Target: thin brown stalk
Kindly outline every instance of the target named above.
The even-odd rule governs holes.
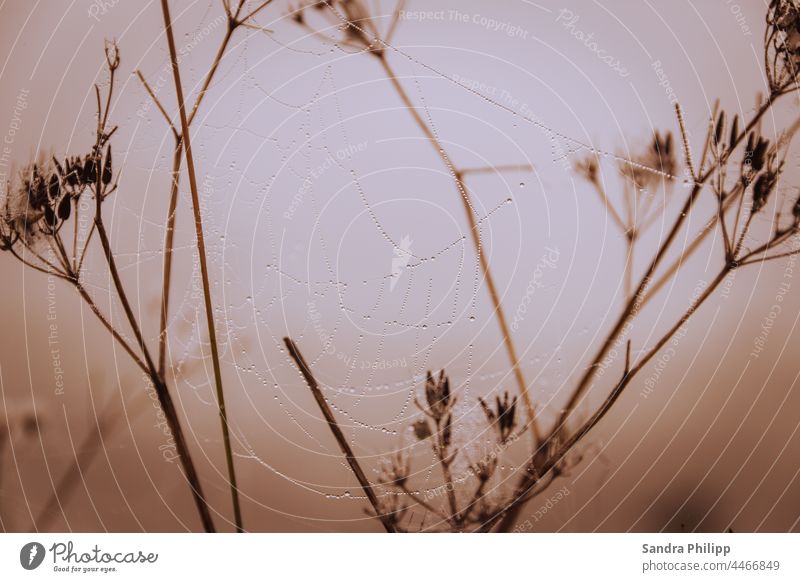
[[[474,246],[501,331],[502,336],[519,390],[525,404],[529,424],[532,430],[536,445],[540,443],[542,438],[535,411],[510,331],[485,251],[482,244],[474,210],[466,187],[462,179],[462,175],[456,168],[444,147],[420,114],[397,77],[384,53],[379,53],[379,60],[388,78],[409,112],[425,136],[438,153],[445,165],[452,175],[467,217]]]
[[[168,316],[172,269],[172,262],[174,247],[174,236],[179,189],[180,169],[183,152],[182,143],[176,133],[176,141],[174,149],[169,205],[167,215],[167,221],[164,246],[164,261],[163,266],[159,337],[158,372],[161,377],[165,379]]]
[[[392,520],[381,511],[380,504],[373,488],[366,476],[323,395],[313,374],[295,343],[290,338],[285,337],[284,342],[291,356],[304,378],[312,393],[346,460],[377,515],[387,532],[396,534],[396,529]]]
[[[609,199],[605,190],[598,177],[594,177],[590,181],[604,206],[607,210],[622,234],[626,234],[628,228]]]
[[[155,93],[146,80],[140,70],[136,69],[136,74],[152,100],[166,121],[176,140],[180,141],[180,135],[163,105],[157,97]]]
[[[236,29],[248,19],[254,15],[268,4],[270,0],[264,3],[259,7],[244,18],[238,19],[246,0],[239,0],[236,10],[233,14],[227,8],[226,11],[228,18],[228,26],[224,37],[213,60],[210,68],[206,75],[191,111],[188,116],[187,127],[190,126],[196,115],[203,99],[218,69],[227,50],[229,44]],[[173,63],[173,72],[177,71],[177,58]]]
[[[436,422],[436,438],[438,442],[435,447],[435,453],[441,466],[444,483],[451,515],[451,519],[457,528],[460,527],[460,512],[458,508],[455,492],[455,488],[450,466],[454,457],[449,454],[449,447],[445,443],[444,430],[439,421]]]
[[[2,488],[3,468],[3,457],[6,445],[9,439],[9,432],[6,426],[6,431],[0,431],[0,488]],[[5,532],[10,532],[10,527],[8,527],[6,521],[4,521],[2,516],[3,512],[0,505],[0,531]],[[0,502],[2,501],[2,497],[0,497]]]
[[[111,406],[106,406],[103,410],[91,429],[82,440],[70,465],[64,472],[55,486],[51,495],[33,522],[33,531],[47,531],[52,522],[62,510],[62,503],[71,496],[78,485],[83,479],[83,474],[94,461],[102,449],[103,442],[119,425],[119,416],[111,413]]]
[[[449,522],[450,518],[423,499],[420,498],[418,494],[410,489],[406,484],[403,484],[398,486],[403,492],[414,500],[418,504],[423,507],[426,511],[434,514],[445,522]]]
[[[719,219],[718,213],[710,218],[692,241],[681,253],[666,270],[648,289],[640,304],[642,308],[656,295],[663,286],[667,284],[686,261],[690,257],[694,254],[699,247],[708,237],[713,230]],[[741,188],[737,187],[732,194],[726,197],[723,203],[724,211],[727,212],[741,192]]]
[[[678,122],[684,152],[685,162],[689,171],[693,181],[697,181],[699,177],[694,168],[689,141],[684,121],[682,110],[679,103],[675,102],[674,106]]]
[[[636,242],[635,236],[631,231],[625,236],[626,242],[625,276],[625,302],[629,302],[632,295],[634,259],[634,250]]]
[[[114,286],[127,318],[144,358],[147,372],[153,384],[161,406],[173,436],[185,475],[192,490],[193,496],[205,530],[210,533],[215,531],[209,508],[182,429],[177,411],[166,384],[159,375],[143,337],[141,330],[137,322],[120,277],[103,222],[100,210],[101,200],[98,177],[97,208],[95,222],[105,257]]]
[[[233,17],[238,21],[244,22],[252,18],[258,14],[262,10],[271,3],[272,0],[263,0],[257,7],[252,10],[247,14],[240,19]],[[241,9],[244,3],[245,2],[241,2],[237,14]]]
[[[149,370],[147,366],[128,343],[112,325],[101,311],[86,289],[79,282],[71,281],[80,295],[98,319],[118,342],[142,371],[149,374]]]
[[[205,243],[199,197],[188,123],[172,24],[167,0],[162,0],[161,4],[165,30],[168,42],[174,83],[177,96],[181,125],[181,130],[191,191],[198,251],[204,294],[204,301],[215,381],[219,413],[222,429],[236,528],[237,532],[244,532],[229,432],[229,426],[225,404],[219,356],[206,257]],[[214,70],[219,63],[215,63]],[[226,34],[231,33],[230,28]]]

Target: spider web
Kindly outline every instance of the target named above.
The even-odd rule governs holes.
[[[236,107],[207,117],[194,138],[203,170],[211,179],[204,221],[212,242],[208,256],[219,276],[214,289],[221,346],[249,406],[263,424],[255,431],[233,420],[241,456],[303,489],[332,499],[364,499],[344,486],[319,482],[268,462],[259,441],[273,440],[265,425],[303,451],[325,454],[344,465],[297,372],[282,347],[281,337],[289,334],[301,348],[350,440],[371,468],[389,449],[412,447],[421,492],[437,486],[436,463],[426,443],[415,443],[408,426],[421,414],[412,403],[428,369],[445,369],[458,392],[456,440],[471,441],[473,450],[489,443],[476,397],[514,387],[476,254],[449,174],[380,75],[376,75],[367,55],[354,55],[338,46],[254,32],[243,42],[234,66],[217,80],[211,90],[233,83],[239,89],[219,99],[237,99]],[[402,81],[434,132],[448,144],[448,111],[428,89],[445,84],[478,99],[487,108],[507,114],[514,128],[519,120],[548,140],[551,166],[567,173],[575,157],[590,153],[671,177],[556,131],[531,114],[521,114],[395,46],[385,46],[406,65]],[[499,166],[510,161],[472,153],[470,165],[490,168],[489,177],[476,177],[470,191],[485,252],[493,259],[502,251],[504,230],[494,222],[520,220],[517,199],[533,190],[530,171],[503,171]],[[182,373],[205,360],[208,350],[200,302],[187,285],[170,320],[170,330],[191,328],[188,342],[172,332],[171,356],[175,370],[203,403],[213,405],[209,374]],[[529,372],[547,367],[550,377],[536,376],[540,387],[557,386],[562,378],[558,344],[529,353],[521,364]],[[306,70],[276,86],[258,74],[263,63],[287,54],[305,60]],[[414,188],[431,177],[435,184],[416,195],[391,186],[403,172],[422,174],[410,182]],[[352,90],[371,83],[370,96],[383,92],[385,102],[367,100],[354,107]],[[284,112],[275,128],[257,123],[261,109]],[[277,47],[263,61],[253,58],[259,38]],[[414,146],[393,148],[394,137],[383,126],[399,130],[397,140]],[[466,468],[469,455],[461,455],[459,472]],[[378,112],[367,128],[362,117]],[[271,418],[276,403],[284,419]],[[178,250],[193,254],[191,241]],[[182,192],[182,208],[188,208],[187,192]],[[265,26],[280,31],[278,21]],[[513,475],[515,465],[501,468]],[[227,201],[219,193],[234,192]]]

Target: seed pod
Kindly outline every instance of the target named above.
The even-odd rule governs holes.
[[[738,129],[739,117],[737,113],[733,119],[731,128],[729,144],[729,148],[732,150],[735,146],[736,142],[738,138]]]
[[[721,111],[716,125],[714,137],[714,143],[718,145],[720,144],[724,130],[725,122],[725,111]]]
[[[57,211],[59,217],[62,221],[68,219],[70,215],[71,211],[71,200],[70,196],[64,195],[59,203]]]
[[[52,160],[57,169],[58,173],[60,177],[64,177],[64,171],[58,160],[53,155]]]
[[[53,173],[51,176],[48,189],[50,198],[54,200],[58,198],[60,194],[60,180],[57,174]]]
[[[111,147],[109,143],[107,150],[104,164],[102,172],[102,184],[107,185],[112,181],[112,162]]]
[[[95,183],[97,179],[96,164],[94,158],[90,155],[86,157],[85,162],[83,168],[83,181],[88,184]]]
[[[745,162],[752,162],[752,158],[754,151],[754,135],[751,131],[748,136],[747,143],[745,149]]]
[[[65,159],[66,177],[66,183],[71,187],[76,186],[79,180],[79,177],[77,173],[75,168],[71,162],[69,158]]]
[[[43,207],[47,204],[48,187],[45,181],[41,176],[37,176],[35,188],[35,202],[34,207],[41,209]]]
[[[766,205],[767,201],[777,182],[777,176],[774,172],[766,171],[758,177],[753,188],[753,202],[752,211],[754,214],[758,212]]]
[[[769,144],[769,140],[760,137],[753,152],[751,163],[752,167],[756,172],[761,170],[764,165],[766,154]]]
[[[57,221],[56,216],[51,206],[47,205],[44,210],[44,215],[46,224],[50,227],[54,229],[56,225]]]

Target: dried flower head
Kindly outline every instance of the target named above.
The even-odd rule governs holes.
[[[3,217],[0,226],[0,238],[3,242],[4,251],[11,249],[18,243],[32,245],[45,236],[55,233],[70,215],[70,200],[63,192],[60,178],[54,166],[50,162],[32,162],[19,173],[18,178],[8,183],[2,210]]]
[[[494,475],[498,462],[498,456],[491,454],[483,457],[476,462],[471,464],[471,468],[476,477],[480,482],[485,483]]]
[[[766,204],[770,195],[774,191],[778,178],[778,170],[768,169],[757,178],[753,187],[753,198],[752,213],[758,213]]]
[[[489,425],[497,432],[498,440],[501,444],[505,444],[513,437],[516,426],[516,414],[517,396],[511,397],[507,390],[503,395],[502,400],[499,395],[495,399],[495,409],[493,409],[481,398],[478,398]]]
[[[309,29],[317,35],[326,38],[329,42],[369,53],[379,57],[384,55],[384,44],[368,4],[362,0],[325,0],[308,2],[296,8],[291,9],[292,20]],[[310,13],[318,14],[322,19],[319,26],[314,25],[315,20]],[[337,37],[328,33],[332,29],[336,29],[341,34]]]
[[[443,421],[445,421],[455,403],[456,399],[451,395],[449,379],[442,370],[436,380],[430,371],[427,372],[425,387],[426,406],[421,405],[415,397],[415,404],[428,416],[433,419],[437,426]]]
[[[636,190],[643,190],[657,187],[664,179],[671,182],[676,173],[677,163],[671,131],[663,136],[656,130],[653,140],[643,152],[633,157],[630,162],[622,160],[619,165],[619,170],[622,176],[630,181]]]
[[[795,0],[772,0],[768,9],[766,18],[767,28],[765,34],[765,67],[771,92],[777,95],[792,89],[796,86],[797,75],[800,64],[800,8]]]
[[[595,153],[590,153],[576,161],[574,169],[577,174],[589,182],[594,183],[598,181],[599,177],[599,162],[598,157]]]

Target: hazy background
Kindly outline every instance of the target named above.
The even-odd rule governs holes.
[[[451,177],[400,102],[375,59],[326,44],[287,18],[287,4],[277,0],[256,19],[268,31],[238,30],[191,131],[203,199],[229,414],[233,427],[246,529],[269,531],[378,531],[306,387],[281,346],[284,334],[294,337],[324,384],[356,449],[372,471],[383,454],[415,441],[406,429],[418,413],[411,400],[424,370],[445,368],[458,388],[461,442],[482,426],[476,397],[515,387]],[[534,169],[470,178],[482,234],[508,317],[512,320],[532,279],[541,282],[515,336],[532,393],[550,423],[621,308],[624,243],[592,191],[568,169],[582,153],[557,133],[610,152],[633,155],[649,143],[654,129],[678,131],[671,100],[652,64],[658,61],[683,109],[694,149],[700,149],[713,101],[748,118],[763,84],[762,42],[767,1],[649,2],[412,2],[406,10],[444,11],[440,21],[401,20],[392,43],[404,52],[388,57],[415,103],[423,107],[459,167],[530,164]],[[537,531],[710,530],[783,531],[800,529],[800,395],[797,389],[800,294],[793,284],[759,358],[749,356],[785,274],[786,262],[738,272],[728,293],[718,292],[693,319],[649,397],[640,392],[655,360],[580,447],[586,459],[559,483],[571,493],[534,526]],[[83,465],[76,494],[63,501],[51,529],[134,531],[199,529],[194,507],[177,467],[158,452],[165,441],[140,375],[71,289],[58,283],[48,292],[48,278],[1,256],[0,427],[12,440],[0,455],[0,518],[5,531],[28,530],[100,417],[118,422],[92,463]],[[157,332],[161,265],[173,137],[133,72],[140,69],[171,113],[176,109],[160,7],[156,2],[0,2],[0,130],[19,165],[43,153],[83,154],[92,144],[95,119],[93,83],[105,84],[103,40],[116,38],[123,57],[110,118],[119,128],[113,142],[121,186],[105,209],[125,280],[152,346]],[[231,514],[196,277],[188,181],[183,175],[169,344],[176,396],[221,530]],[[172,2],[185,90],[193,97],[221,41],[226,26],[220,2]],[[682,313],[699,281],[710,281],[722,260],[719,245],[704,247],[639,319],[633,337],[643,350]],[[97,253],[89,259],[91,289],[115,322],[129,334]],[[798,112],[789,96],[763,121],[766,136],[792,124]],[[56,391],[47,306],[54,305],[65,390]],[[418,487],[439,485],[427,450],[412,448]],[[572,34],[577,29],[588,35],[626,70],[622,76]],[[395,248],[407,236],[413,256],[399,277],[391,278]],[[480,24],[482,16],[520,27],[513,37]],[[795,196],[797,153],[792,151],[783,184]],[[690,224],[698,228],[713,208],[707,192]],[[16,421],[34,409],[41,425],[27,434]],[[678,181],[667,213],[671,220],[686,189]],[[669,221],[664,221],[641,244],[651,252]],[[608,373],[591,395],[599,403],[616,374]],[[495,102],[488,102],[447,79],[455,75]],[[536,274],[537,264],[554,251],[558,261]],[[562,8],[580,17],[572,29],[565,28]],[[513,481],[515,452],[500,477]],[[27,96],[19,120],[13,114],[20,92]],[[521,514],[529,519],[541,503],[532,501]],[[375,14],[390,14],[394,4],[381,3]]]

